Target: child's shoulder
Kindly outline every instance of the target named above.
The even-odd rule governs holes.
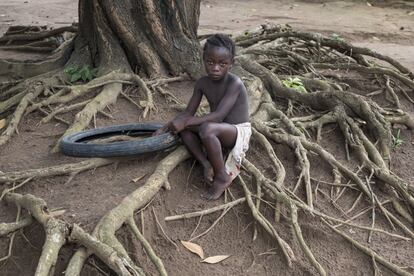
[[[232,73],[228,73],[229,75],[229,84],[232,83],[240,85],[244,85],[243,82],[239,76]]]

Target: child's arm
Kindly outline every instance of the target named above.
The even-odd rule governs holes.
[[[230,84],[226,92],[226,95],[223,97],[215,111],[201,117],[195,117],[193,113],[186,117],[180,118],[176,121],[173,121],[171,127],[174,132],[177,133],[187,127],[196,126],[200,125],[205,122],[222,122],[228,114],[233,107],[240,93],[243,88],[243,84],[240,79],[234,82],[234,83]]]
[[[162,127],[155,132],[154,131],[154,135],[156,135],[169,131],[173,131],[174,133],[178,133],[179,131],[176,131],[174,126],[177,125],[181,125],[181,122],[194,115],[201,101],[203,95],[202,92],[199,87],[199,82],[197,82],[194,89],[193,94],[188,104],[187,105],[186,110],[178,115],[172,120],[167,123]],[[181,131],[182,129],[179,130]]]

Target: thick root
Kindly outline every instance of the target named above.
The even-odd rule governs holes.
[[[100,221],[94,231],[94,236],[102,242],[109,245],[117,251],[124,259],[131,260],[124,248],[116,238],[115,233],[123,224],[129,220],[136,210],[145,206],[158,191],[163,187],[164,183],[168,181],[168,175],[179,163],[190,157],[188,151],[183,147],[179,147],[160,162],[154,172],[149,178],[144,185],[139,188],[123,199],[120,204],[104,216]],[[79,274],[88,255],[82,252],[76,253],[69,263],[66,273],[67,276],[79,275]]]
[[[91,253],[97,255],[105,263],[119,275],[127,276],[144,275],[135,270],[135,267],[130,264],[116,253],[112,248],[107,245],[102,243],[89,235],[76,225],[71,225],[61,220],[55,218],[49,212],[45,201],[32,195],[22,195],[14,193],[10,193],[6,195],[5,200],[27,210],[43,227],[46,233],[46,238],[35,274],[39,276],[48,276],[54,274],[54,269],[60,249],[66,243],[68,239],[73,242],[75,241],[89,249]]]
[[[10,183],[24,180],[30,178],[38,178],[77,173],[84,171],[111,164],[115,161],[110,159],[96,158],[86,160],[77,163],[73,163],[44,168],[38,169],[33,169],[21,171],[10,172],[4,173],[0,173],[0,183]]]

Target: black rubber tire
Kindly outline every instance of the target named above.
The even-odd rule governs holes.
[[[59,146],[62,153],[69,156],[84,157],[115,157],[136,155],[163,150],[173,146],[179,144],[180,140],[178,136],[170,133],[166,133],[159,135],[145,138],[140,140],[115,142],[106,144],[86,143],[81,143],[84,141],[116,135],[123,135],[136,136],[153,132],[162,126],[162,124],[146,123],[138,123],[136,124],[126,124],[88,130],[79,132],[63,137]]]

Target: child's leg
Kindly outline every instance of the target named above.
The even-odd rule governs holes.
[[[198,136],[197,131],[198,133],[198,127],[192,129],[184,130],[180,132],[180,135],[184,143],[187,148],[193,155],[199,163],[203,166],[204,170],[204,177],[208,182],[212,182],[213,180],[214,173],[211,165],[207,158],[206,154],[203,152],[200,139]]]
[[[226,173],[222,151],[222,147],[232,148],[236,142],[237,136],[237,130],[235,126],[225,123],[206,123],[202,125],[201,124],[199,133],[202,143],[206,150],[208,158],[214,170],[214,180],[212,186],[207,193],[202,195],[208,199],[218,199],[224,191],[232,182],[232,178]]]

